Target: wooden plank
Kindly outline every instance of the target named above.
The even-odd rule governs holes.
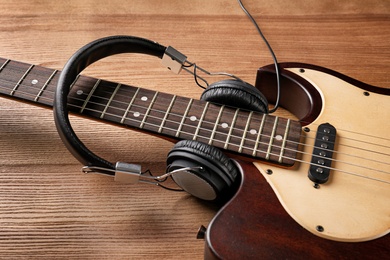
[[[202,224],[206,226],[216,212],[216,208],[198,201],[182,193],[173,193],[146,185],[131,186],[116,184],[102,176],[82,175],[79,164],[62,145],[54,126],[52,111],[0,98],[0,255],[5,258],[92,258],[129,259],[133,258],[152,259],[203,259],[204,242],[195,238],[198,227]],[[28,1],[17,3],[11,0],[0,0],[0,57],[61,70],[68,58],[81,46],[100,37],[117,34],[142,36],[176,48],[188,56],[190,60],[211,71],[229,71],[254,84],[256,69],[272,62],[258,35],[235,1],[207,0],[182,1],[172,0],[163,2],[151,0],[127,2],[121,0],[105,1]],[[345,1],[312,1],[298,0],[288,4],[285,0],[263,1],[243,1],[258,21],[280,60],[307,63],[328,67],[370,84],[389,88],[390,2],[379,0],[368,1],[363,0]],[[166,155],[173,145],[162,139],[116,127],[72,117],[71,121],[76,131],[89,148],[110,161],[120,160],[141,163],[146,170],[149,166],[155,175],[164,172]],[[121,83],[198,99],[202,91],[188,74],[174,75],[161,66],[155,58],[138,55],[119,55],[104,60],[88,68],[85,74]]]

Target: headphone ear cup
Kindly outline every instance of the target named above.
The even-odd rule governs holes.
[[[239,174],[239,170],[232,160],[215,147],[195,141],[189,140],[183,140],[178,142],[168,154],[167,161],[167,172],[168,172],[186,167],[202,167],[199,169],[177,173],[172,176],[173,180],[183,189],[192,195],[201,199],[211,201],[217,201],[224,200],[228,196],[232,186],[234,186],[236,180]]]
[[[201,100],[219,104],[226,105],[249,110],[264,113],[268,113],[268,102],[264,95],[256,88],[249,84],[238,80],[221,80],[223,81],[216,82],[207,87],[201,96]]]

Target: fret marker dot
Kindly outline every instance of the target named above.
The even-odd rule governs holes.
[[[38,81],[37,79],[33,79],[31,82],[31,84],[35,85],[36,83],[37,85]]]
[[[140,113],[138,112],[134,112],[133,116],[134,114],[134,117],[139,117],[140,115]]]
[[[221,124],[222,128],[227,128],[228,126],[228,124],[227,123],[223,123]]]
[[[197,117],[195,116],[191,116],[190,119],[192,121],[196,121],[197,119]]]
[[[276,135],[275,138],[277,141],[281,141],[283,138],[284,137],[280,135]]]
[[[77,93],[77,95],[82,95],[83,94],[83,90],[79,90],[75,93]]]
[[[147,101],[149,99],[145,96],[144,96],[142,97],[141,98],[142,101]]]
[[[251,129],[250,132],[250,134],[254,135],[257,134],[257,130],[253,129]]]

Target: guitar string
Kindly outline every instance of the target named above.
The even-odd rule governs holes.
[[[387,138],[370,135],[356,132],[340,128],[337,128],[337,132],[346,132],[354,134],[359,135],[366,137],[369,137],[385,141],[390,141],[390,139]],[[385,148],[389,148],[388,146],[371,142],[365,141],[363,141],[359,139],[347,137],[343,137],[344,140],[354,141],[355,142],[365,144],[372,145]],[[308,122],[302,121],[304,123],[308,123],[313,126],[316,126],[317,128],[321,125]],[[372,151],[371,149],[371,152],[385,155],[389,155],[376,151]],[[344,146],[355,148],[359,148],[357,147],[345,145]],[[335,135],[329,135],[337,138],[337,134]],[[358,149],[365,150],[362,148],[360,148]]]
[[[387,146],[379,144],[361,141],[361,140],[349,138],[347,137],[343,137],[344,140],[349,140],[361,143],[373,145],[387,148]],[[372,153],[375,153],[383,155],[390,156],[389,154],[385,154],[378,151],[376,151],[360,148],[361,147],[348,146],[348,147],[352,148],[357,149],[368,151]],[[316,139],[314,137],[310,137],[301,134],[299,138],[306,138],[314,140]],[[202,123],[207,123],[212,125],[216,125],[214,121],[211,121],[203,120]],[[304,145],[307,146],[307,144],[288,140],[288,142],[300,145]],[[258,125],[262,121],[257,118],[252,118],[251,122],[257,121]],[[108,100],[108,98],[100,96],[95,95],[91,95],[93,96],[104,100]],[[229,114],[233,117],[234,113],[228,110],[224,113]],[[284,127],[285,129],[286,125],[287,124],[283,123],[278,123],[278,126]],[[240,128],[234,128],[234,130],[243,132],[245,131]],[[163,113],[164,115],[167,111],[161,111],[154,109],[151,110],[156,111]],[[169,115],[175,115],[181,117],[183,116],[179,114],[169,113]],[[218,113],[220,108],[218,107],[214,111],[217,115]],[[175,100],[175,104],[180,102],[185,103],[183,102],[179,100]],[[121,94],[116,94],[116,95],[124,97],[126,97],[125,95]],[[166,99],[167,103],[171,102],[171,97],[170,99]],[[113,92],[104,91],[105,93],[110,94]],[[208,111],[212,110],[213,108],[214,107],[209,107]],[[267,135],[263,134],[262,136],[269,137],[271,136]],[[116,102],[120,103],[125,104],[124,102],[116,101]],[[198,106],[198,104],[193,104],[193,106]],[[240,136],[239,136],[235,136],[233,137],[240,138]],[[160,97],[160,99],[165,99],[164,97]],[[331,134],[331,135],[328,136],[336,137],[335,136]],[[273,122],[268,121],[268,123],[272,123],[273,125]],[[200,106],[200,110],[204,109]],[[342,144],[342,146],[347,146],[347,145]],[[139,107],[141,107],[137,105],[133,105]],[[245,111],[249,113],[251,111]],[[339,131],[343,131],[341,128]],[[248,140],[252,141],[254,140],[250,139]],[[184,104],[188,104],[188,102],[187,102]],[[265,119],[268,120],[268,117]],[[105,105],[99,104],[103,106]],[[242,110],[240,111],[244,111],[246,110]],[[311,125],[315,126],[315,124]],[[205,129],[203,130],[207,130],[209,129]],[[320,147],[316,147],[314,148],[318,148]],[[319,126],[318,124],[317,127]]]
[[[128,120],[130,120],[138,123],[142,121],[140,120],[129,117],[124,117]],[[102,114],[102,113],[103,112],[95,109],[85,108],[90,111],[97,112],[95,113]],[[109,115],[117,118],[121,118],[121,117],[115,114],[109,113],[106,112],[105,115]],[[125,109],[114,107],[111,106],[111,108],[119,110],[123,113],[126,112]],[[52,99],[43,96],[39,98],[41,99],[45,99],[49,101],[49,103],[52,103]],[[90,101],[89,104],[94,105],[104,106],[102,104]],[[145,107],[137,105],[138,104],[132,104],[132,108],[136,107],[143,108],[144,110]],[[35,97],[35,95],[26,92],[22,92],[23,94],[31,96],[31,97]],[[70,97],[72,96],[68,97],[74,100],[85,101],[82,99],[78,99],[75,97]],[[176,123],[174,124],[179,124],[178,122],[167,119],[166,120],[167,122]],[[192,128],[196,128],[195,126],[188,124],[182,124],[184,125]],[[161,125],[156,125],[146,122],[149,125],[156,127],[158,127]],[[162,118],[155,117],[149,114],[148,117],[153,118],[161,119]],[[164,127],[168,130],[177,131],[177,129],[169,128]],[[164,111],[156,110],[151,109],[151,110],[163,113],[165,114]],[[227,135],[227,133],[221,132],[216,132],[222,135]],[[79,106],[69,104],[73,107],[78,108],[82,108]],[[212,131],[207,128],[202,128],[202,130],[210,131]],[[181,131],[185,134],[192,135],[192,133],[185,132]],[[185,119],[189,119],[191,117],[186,115]],[[235,130],[242,131],[244,131],[238,128],[235,128]],[[240,138],[243,136],[233,136],[232,137]],[[178,116],[182,117],[184,115],[175,114]],[[128,114],[135,111],[130,110]],[[261,136],[269,137],[271,137],[267,135],[263,135]],[[222,140],[214,140],[216,141],[223,142]],[[209,137],[200,136],[199,137],[207,138]],[[262,144],[264,144],[268,145],[269,144],[263,142]],[[252,148],[246,147],[242,147],[245,148],[250,149]],[[195,125],[198,121],[194,121]],[[249,140],[254,142],[254,140],[248,139]],[[21,91],[17,92],[21,94]],[[140,112],[140,116],[143,115]],[[205,123],[207,123],[206,120]]]
[[[292,142],[296,144],[299,144],[309,146],[305,143],[303,144],[291,141],[287,141],[290,142]],[[290,148],[286,148],[286,150],[288,150],[296,152],[300,152],[301,151],[296,151]],[[243,136],[234,136],[232,137],[240,138]],[[280,148],[280,146],[274,145],[272,146],[279,148]],[[237,128],[234,130],[243,131],[242,129],[237,129]],[[103,106],[106,106],[101,104],[95,103],[95,104]],[[370,152],[374,152],[376,151],[367,150],[366,151]],[[101,97],[95,96],[102,99],[106,99],[103,97]],[[207,123],[214,124],[215,124],[215,122],[209,122]],[[249,140],[251,142],[255,141],[251,139],[246,139]],[[162,113],[167,112],[165,111],[159,111]],[[246,147],[242,147],[245,148],[250,149],[252,148]],[[381,163],[383,163],[384,162],[378,161],[376,162]],[[103,112],[97,111],[97,113],[101,113]],[[271,136],[264,135],[263,136],[269,137]],[[367,159],[362,157],[361,157],[361,159]],[[354,147],[357,149],[361,149],[362,148],[358,148]],[[208,129],[204,129],[209,131],[211,131]],[[221,133],[224,135],[227,133]],[[268,145],[265,143],[261,143],[266,145]],[[177,116],[181,116],[183,115],[179,115]],[[111,95],[111,92],[107,92],[110,93]],[[189,126],[193,127],[192,125]],[[208,138],[206,137],[205,137],[206,139]],[[116,108],[119,109],[121,108]],[[32,95],[31,93],[30,95]],[[136,106],[135,104],[134,106]],[[174,123],[176,123],[175,121]],[[352,156],[351,154],[350,156]]]
[[[349,137],[345,137],[346,140],[350,140],[358,142],[362,142],[361,140],[348,138]],[[381,145],[374,143],[365,142],[368,144],[370,144],[376,146],[381,146]],[[232,116],[233,116],[233,112],[227,111],[226,113],[231,115]],[[287,126],[283,123],[277,125],[283,127]],[[113,93],[103,90],[104,92],[108,94],[112,94]],[[380,152],[370,150],[373,153],[378,153]],[[305,135],[301,135],[301,139],[303,137],[307,137]],[[127,97],[121,94],[118,94],[120,96],[125,97]],[[207,123],[213,124],[216,122],[209,122]],[[360,149],[359,147],[355,147],[353,148]],[[315,124],[311,124],[311,125],[316,126]],[[172,100],[166,100],[169,102]],[[257,120],[255,117],[254,120]],[[177,102],[181,102],[180,100]],[[383,140],[383,138],[379,138],[381,139]],[[104,97],[100,97],[103,98],[104,100]],[[240,110],[243,111],[245,110]],[[182,115],[177,115],[180,116]],[[338,129],[341,130],[343,129]],[[81,77],[80,79],[82,79]],[[93,94],[92,96],[94,96]],[[176,101],[174,102],[176,103]],[[194,105],[196,105],[195,103]],[[241,130],[240,128],[239,130]],[[311,138],[310,136],[309,138]],[[380,137],[376,137],[378,138]],[[385,147],[384,145],[383,147]],[[259,124],[259,121],[258,122]],[[318,125],[317,126],[318,128]]]
[[[300,145],[304,145],[310,148],[319,148],[321,147],[312,146],[307,144],[288,140],[287,142]],[[312,155],[312,153],[305,152],[285,147],[285,149],[290,151],[308,155]],[[338,153],[361,159],[368,160],[367,158],[361,157],[354,155],[342,153]],[[386,164],[390,165],[390,163],[371,159],[368,161],[379,163]],[[353,164],[341,161],[336,159],[332,159],[332,161],[345,163],[354,166]],[[104,106],[104,105],[91,101],[88,103],[92,104]],[[165,120],[175,124],[179,124],[178,122],[167,119]],[[240,128],[233,128],[241,133],[245,131]],[[281,148],[281,146],[273,143],[272,147]],[[256,142],[255,140],[251,139],[247,139],[248,143]],[[97,113],[101,114],[102,112],[100,110],[96,110],[90,109]],[[216,132],[224,136],[227,136],[227,133],[221,132]],[[321,149],[329,152],[332,151],[336,153],[335,151],[328,149],[321,148]],[[211,132],[210,128],[200,128],[206,131]],[[126,119],[136,121],[141,122],[127,116]],[[151,115],[146,116],[157,119],[162,119]],[[264,134],[260,135],[264,137],[270,138],[271,136]],[[249,150],[253,150],[252,148],[247,146],[242,147]],[[193,128],[197,128],[196,126],[185,124],[187,126]],[[232,135],[232,137],[238,138],[242,138],[242,136]],[[138,105],[134,104],[131,106],[137,107],[146,108]],[[363,166],[359,166],[367,169],[372,170],[374,169]],[[264,145],[268,145],[268,143],[264,142],[258,142]],[[148,123],[150,125],[155,127],[159,127],[159,125],[155,125]],[[169,128],[164,128],[174,131],[177,129]],[[210,137],[204,136],[198,136],[207,139]],[[124,112],[124,110],[114,107],[110,108],[118,109]],[[153,111],[158,111],[164,114],[164,111],[155,110]],[[364,149],[360,149],[365,151],[370,152],[370,150]],[[213,125],[216,123],[214,122],[207,122]],[[193,122],[198,124],[199,119]],[[223,143],[223,140],[214,140]],[[119,117],[114,114],[109,114],[112,116]],[[230,145],[239,146],[235,144],[230,143]],[[80,99],[78,100],[82,101],[85,99]],[[186,119],[190,118],[187,115]],[[71,98],[76,99],[75,96]],[[246,133],[250,133],[248,130]],[[257,149],[256,152],[260,152]],[[278,154],[272,154],[276,156]],[[176,116],[181,116],[180,114]],[[385,154],[383,155],[390,156]],[[186,133],[191,134],[192,133]],[[316,138],[311,138],[314,139]]]
[[[302,143],[304,144],[297,142],[288,140],[288,142],[293,143],[299,145],[303,145],[308,146],[308,144],[306,143]],[[210,122],[204,121],[204,123],[215,124],[215,122]],[[286,150],[289,150],[294,152],[296,151],[292,149],[287,147]],[[235,128],[235,130],[236,130],[244,132],[243,130],[239,128]],[[96,96],[94,97],[98,98],[105,99],[107,98]],[[249,140],[251,142],[255,142],[255,141],[249,138],[246,140]],[[270,138],[270,136],[263,134],[261,135]],[[96,103],[95,104],[103,106],[105,106],[106,105]],[[243,137],[241,136],[232,136],[238,138]],[[274,147],[280,148],[280,146],[274,145]],[[158,111],[162,113],[167,112],[165,111]],[[252,148],[246,147],[242,147],[245,148],[250,149]],[[110,92],[105,92],[110,94],[112,93]],[[123,110],[119,108],[115,108],[118,109]],[[176,123],[177,122],[171,121],[172,122]],[[225,135],[225,133],[223,133],[221,134]],[[135,103],[134,106],[137,106]],[[176,115],[179,116],[183,116],[181,115]],[[204,129],[207,130],[209,131],[209,129]],[[372,152],[376,152],[374,151],[369,151]],[[378,163],[381,163],[379,160]],[[261,144],[265,144],[267,143],[263,143]],[[361,159],[366,159],[364,158],[363,158]],[[81,101],[83,101],[82,99]],[[139,105],[138,107],[140,107]],[[99,111],[98,113],[100,113]],[[170,121],[169,119],[168,121]],[[312,139],[314,139],[313,137]]]
[[[383,182],[387,183],[387,181],[378,179],[376,178],[369,177],[351,172],[335,168],[329,167],[324,167],[322,168],[327,168],[331,170],[342,172],[357,176],[369,179]],[[312,165],[317,165],[310,162],[305,161],[294,158],[286,157],[288,156],[284,156],[282,157],[287,158],[296,161]],[[379,172],[379,171],[375,169],[372,169],[365,167],[370,170]],[[102,111],[96,110],[94,111],[100,114],[101,112]],[[359,165],[355,165],[351,164],[352,166],[361,167],[363,167]],[[279,154],[273,154],[271,155],[279,156]],[[28,94],[32,96],[34,96],[33,94],[27,93]],[[218,142],[222,142],[224,141],[216,140]],[[310,156],[311,154],[309,153],[305,153]],[[194,127],[195,126],[190,125],[190,127]],[[301,153],[301,151],[296,151],[299,153]],[[45,97],[41,97],[47,99],[49,99]],[[87,108],[89,109],[87,110],[93,110],[91,109]],[[117,116],[115,115],[111,114],[113,116]],[[133,119],[129,118],[131,120],[135,120]],[[137,120],[134,121],[138,122]],[[158,126],[156,125],[155,125],[156,127]],[[388,174],[385,172],[384,172],[384,173]],[[80,100],[83,101],[85,100]],[[97,104],[100,105],[102,104]],[[171,129],[174,130],[176,129]],[[237,146],[239,145],[234,145]],[[252,148],[247,148],[250,149]],[[341,162],[344,163],[346,162]]]
[[[79,78],[82,80],[83,79],[90,79],[97,80],[95,79],[90,77],[84,76]],[[20,70],[19,67],[16,69],[14,69],[14,71],[18,71],[22,73],[25,71]],[[362,142],[361,140],[355,139],[349,139],[358,142]],[[381,146],[375,143],[368,143],[372,145]],[[283,123],[281,124],[277,124],[281,126],[286,126]],[[379,139],[386,140],[388,139],[382,137]],[[366,134],[361,134],[361,135],[366,136],[371,136]],[[302,135],[301,134],[301,138],[306,136]],[[316,126],[316,124],[312,124],[310,125]],[[374,153],[377,151],[372,151],[372,150],[370,151]],[[105,92],[111,94],[111,92],[107,92],[107,91]],[[346,137],[344,138],[348,139],[350,138]],[[360,148],[356,147],[354,148],[358,149]],[[47,78],[44,78],[44,82],[46,79]],[[112,82],[112,83],[117,84],[119,83],[116,83]],[[28,74],[32,74],[31,72]],[[39,77],[40,77],[39,73],[38,76]],[[341,130],[343,129],[339,129],[337,130]],[[24,82],[25,81],[21,82],[24,83]],[[380,137],[375,137],[378,138]],[[382,146],[385,147],[387,146]],[[49,70],[48,68],[47,70]],[[50,85],[49,83],[48,85]],[[311,138],[310,136],[309,138]],[[389,138],[388,140],[390,140]],[[317,126],[318,128],[318,125]]]
[[[322,167],[327,169],[336,171],[341,172],[352,175],[357,177],[361,177],[367,179],[375,181],[377,181],[389,184],[390,182],[383,180],[371,177],[358,174],[354,172],[351,172],[343,170],[337,168],[329,167]],[[291,158],[284,156],[284,158],[288,158],[295,161],[311,165],[317,165],[315,164],[310,163],[312,162],[304,161],[299,159],[293,158]],[[96,111],[99,113],[100,113],[100,111]],[[374,170],[375,172],[375,169],[371,169]],[[90,110],[89,108],[88,110]],[[218,139],[217,141],[219,141]]]
[[[286,124],[283,123],[279,124],[279,126],[285,127],[285,125]],[[113,93],[103,90],[104,92],[108,94],[112,94]],[[226,113],[228,114],[233,115],[233,112],[231,112],[227,111]],[[360,140],[349,139],[352,140],[353,140],[357,142],[363,142]],[[119,96],[125,97],[127,96],[120,94],[116,94]],[[370,144],[375,145],[380,146],[380,145],[373,143]],[[209,122],[207,123],[213,124],[216,122]],[[108,98],[101,97],[100,98],[108,100],[106,99]],[[180,99],[179,101],[175,101],[175,103],[177,102],[181,102]],[[167,100],[167,102],[169,102],[172,100]],[[306,136],[302,136],[301,134],[301,138]],[[377,151],[371,151],[374,153]],[[257,120],[256,118],[253,120]],[[240,110],[243,111],[245,110]],[[182,115],[177,115],[180,116]],[[80,79],[82,79],[81,77]],[[94,96],[93,94],[92,96]],[[195,103],[194,105],[196,105]],[[218,107],[217,109],[219,109]],[[314,125],[313,123],[312,125]]]
[[[366,137],[377,138],[383,140],[390,141],[390,138],[381,137],[381,138],[378,137],[373,135],[365,134],[350,130],[342,129],[341,130],[343,131],[358,135],[361,135]]]
[[[20,67],[17,67],[12,70],[11,68],[11,72],[13,75],[15,71],[23,73],[24,76],[25,72],[25,71],[20,69]],[[10,65],[6,64],[12,60],[5,60],[0,68],[1,69],[2,69],[6,66],[5,65],[9,66]],[[97,80],[95,79],[90,77],[84,76],[79,78],[81,81],[84,77],[84,79],[90,79]],[[52,71],[54,70],[43,68],[42,66],[42,68],[47,70],[51,70],[50,74],[52,74]],[[32,75],[32,72],[34,71],[30,71],[27,75]],[[39,78],[41,74],[39,74],[34,78]],[[44,82],[46,82],[47,78],[46,76],[44,79]],[[24,83],[24,80],[21,80],[23,81],[18,83]],[[51,82],[48,83],[52,83],[53,80],[53,78]],[[24,64],[27,65],[29,64]],[[24,79],[26,78],[25,76]],[[116,84],[118,83],[113,83]],[[107,90],[106,92],[108,93]],[[14,60],[13,62],[15,62]],[[17,61],[16,63],[18,63]],[[18,76],[17,78],[19,78]],[[109,94],[111,94],[110,92]]]
[[[380,179],[368,176],[362,175],[357,173],[344,170],[337,168],[324,166],[320,166],[322,167],[336,172],[339,172],[351,175],[357,177],[367,179],[372,181],[376,181],[381,182],[386,184],[390,184],[390,181]],[[286,156],[283,156],[284,158],[292,160],[296,162],[298,162],[310,165],[317,165],[310,162],[311,161],[306,161],[299,159]],[[88,108],[85,108],[85,110],[93,111],[99,113],[100,115],[101,111]],[[367,170],[375,171],[379,172],[378,170],[371,168],[366,167]],[[361,168],[365,166],[350,164],[353,166]],[[135,121],[139,123],[142,122],[131,118],[127,119]],[[158,127],[158,125],[154,125],[146,122],[145,123],[153,126]],[[270,155],[279,156],[279,154],[270,153],[272,154]],[[82,108],[79,106],[77,106],[71,105],[77,108]],[[218,142],[222,142],[223,144],[223,141],[217,140],[216,141]],[[231,144],[234,146],[238,146],[239,145]],[[307,155],[311,155],[310,153],[306,153]],[[111,115],[115,117],[116,115],[112,114]],[[302,151],[296,151],[299,153]],[[383,173],[387,174],[389,173],[385,172]],[[188,133],[186,134],[190,134],[192,133]],[[174,130],[176,129],[171,129]],[[252,148],[247,148],[250,149]]]
[[[302,145],[309,146],[305,143],[302,143],[304,144],[297,142],[288,140],[288,142],[300,145]],[[374,153],[378,153],[379,152],[365,149],[366,151]],[[210,122],[204,121],[204,123],[215,124],[215,122]],[[363,150],[362,148],[358,147],[353,147],[351,148]],[[103,99],[107,99],[108,98],[95,96],[95,97]],[[294,152],[296,151],[289,148],[285,149],[287,150],[294,151]],[[252,142],[255,141],[249,138],[248,138],[248,140]],[[237,129],[237,128],[234,130],[243,131],[242,129]],[[238,138],[243,137],[241,136],[232,136]],[[105,93],[112,94],[111,92],[104,91],[107,92]],[[162,113],[167,112],[165,111],[158,111]],[[271,137],[269,136],[263,134],[262,136]],[[98,105],[104,106],[106,105],[99,104]],[[252,148],[244,147],[242,148],[246,148],[250,149]],[[30,85],[24,85],[26,87]],[[354,140],[357,141],[362,142],[359,140]],[[363,159],[365,159],[366,158],[360,157]],[[181,115],[176,115],[179,116],[183,116]],[[305,137],[308,138],[312,138],[310,137]],[[378,144],[374,144],[372,145],[376,145]],[[383,154],[386,155],[387,157],[387,154]],[[380,161],[377,162],[381,163]],[[281,124],[282,126],[284,125],[282,124]],[[314,138],[313,138],[311,139],[316,139]],[[338,152],[336,151],[335,151],[333,152]],[[48,85],[50,85],[49,83]],[[124,96],[123,94],[122,96]],[[134,106],[136,106],[135,104]],[[208,130],[207,128],[206,130]],[[345,137],[344,139],[346,139]],[[277,147],[276,145],[275,147]],[[351,154],[350,156],[352,156]],[[302,136],[301,137],[302,139]]]
[[[287,142],[293,143],[299,145],[307,145],[306,143],[302,143],[291,141],[290,140]],[[360,140],[356,140],[349,138],[345,137],[344,140],[353,140],[357,142],[363,142]],[[202,123],[208,123],[212,125],[216,123],[204,120]],[[315,138],[309,137],[302,135],[299,137],[309,138],[315,140]],[[370,150],[371,153],[384,154],[376,151]],[[99,96],[95,96],[102,99],[108,100],[108,98],[103,97]],[[224,111],[228,114],[232,114],[230,115],[233,116],[233,112],[228,111]],[[283,123],[277,125],[284,127],[286,127],[287,126]],[[385,146],[380,145],[373,143],[369,143],[373,145],[385,147]],[[355,149],[361,149],[360,147],[356,147],[348,146]],[[104,91],[104,90],[102,91],[108,94],[112,94],[112,92]],[[119,96],[126,97],[125,95],[121,94],[115,94]],[[235,130],[236,130],[244,132],[244,130],[235,128]],[[175,103],[182,102],[179,100],[175,100]],[[252,118],[252,122],[255,120],[259,120],[256,118]],[[165,114],[167,112],[165,111],[158,111]],[[171,98],[170,98],[167,100],[168,104],[171,100]],[[183,115],[177,114],[177,116],[181,117]],[[238,138],[243,137],[241,136],[234,136]],[[263,136],[269,137],[271,136],[264,135],[263,133]],[[165,99],[164,97],[160,97],[160,99]],[[249,138],[248,140],[253,141],[255,141]],[[193,106],[197,106],[197,104],[193,104]],[[219,107],[215,109],[219,110]],[[219,111],[213,111],[216,113]],[[172,112],[168,114],[172,115]],[[364,143],[368,144],[368,141]],[[274,123],[269,121],[268,121],[270,123]],[[365,149],[366,151],[370,151],[366,149]],[[388,156],[389,155],[385,154],[384,155]],[[132,96],[133,94],[129,95]],[[121,103],[118,101],[117,101],[117,102]],[[203,109],[203,107],[200,108]],[[260,123],[260,121],[257,122]],[[153,110],[156,111],[158,110]]]
[[[107,92],[106,90],[106,93],[113,94],[111,92]],[[103,99],[105,98],[103,97],[98,97]],[[213,124],[213,122],[208,122],[211,124]],[[237,130],[242,131],[241,129],[237,129]],[[254,141],[250,139],[249,139],[247,140]],[[100,105],[104,106],[105,105],[99,104]],[[246,147],[249,149],[252,149],[250,148]],[[98,114],[100,112],[99,110]],[[369,151],[372,152],[374,151]],[[181,116],[180,114],[179,116]],[[239,138],[238,136],[237,138]],[[306,145],[305,143],[304,145]],[[289,150],[291,150],[290,148]],[[363,159],[365,159],[364,157]],[[25,84],[25,86],[26,86],[26,85]],[[32,94],[31,93],[31,95],[32,95]],[[160,112],[161,112],[161,111],[160,110]],[[191,127],[192,127],[192,126],[191,125]],[[208,130],[208,129],[207,128],[207,130]],[[245,148],[245,147],[244,146],[244,148]],[[359,147],[359,149],[360,149],[360,148]],[[299,152],[299,151],[298,150],[298,152]]]
[[[359,148],[361,147],[357,147],[347,146],[354,149],[358,149],[373,153],[381,154],[384,155],[389,156],[389,155],[375,151]],[[311,147],[311,146],[306,143],[302,143],[289,140],[287,142],[299,145],[303,145]],[[215,122],[212,122],[205,120],[201,122],[203,123],[207,123],[211,125],[215,125]],[[349,156],[358,157],[355,155],[348,154],[337,152],[339,151],[334,151],[334,153],[344,154]],[[234,128],[237,132],[244,132],[244,130],[240,128]],[[105,98],[107,101],[107,98],[99,96],[95,96],[95,97],[100,98],[104,100]],[[264,134],[262,134],[262,136],[270,138],[271,136]],[[315,140],[315,138],[304,136],[305,138]],[[246,140],[249,140],[250,142],[254,142],[256,141],[250,138]],[[212,131],[207,128],[203,128],[201,129],[211,132],[209,131]],[[289,150],[295,152],[297,151],[290,149],[292,148],[286,148],[286,150]],[[242,138],[243,134],[240,136],[232,136],[238,138]],[[139,106],[133,103],[133,106],[137,107],[141,107]],[[158,111],[164,114],[167,112],[165,111]],[[330,151],[332,150],[320,148],[326,151]],[[378,163],[383,163],[383,161],[375,161]],[[179,114],[175,114],[179,117],[183,117]],[[280,148],[282,148],[280,146],[276,145],[274,146]],[[367,158],[359,157],[361,159],[365,159]],[[314,146],[311,148],[319,148]],[[112,92],[105,92],[109,94]],[[171,101],[167,99],[168,103]],[[381,146],[381,145],[374,144],[374,145]],[[251,149],[248,147],[243,147],[249,149]],[[168,114],[172,115],[172,112]],[[258,120],[255,117],[254,120]],[[171,121],[169,121],[175,123],[177,122]],[[280,125],[284,126],[286,125],[282,124]],[[348,138],[342,138],[345,139],[350,139]],[[94,103],[98,105],[99,105],[98,103]],[[105,105],[100,104],[100,105],[104,106]],[[358,140],[356,140],[360,142],[362,141]],[[267,144],[263,142],[262,144]],[[155,110],[153,111],[157,111],[159,110]],[[372,160],[370,161],[374,161],[376,160]],[[390,163],[386,163],[389,164],[390,166]],[[196,106],[196,104],[193,105]],[[121,94],[116,94],[119,95]],[[179,102],[181,101],[176,101]],[[201,109],[203,108],[202,106]],[[116,108],[119,109],[121,108]],[[231,112],[226,112],[229,113]],[[247,133],[249,132],[248,130]],[[224,134],[226,133],[221,133]],[[301,137],[302,139],[302,134]]]
[[[320,167],[338,172],[340,172],[358,177],[363,178],[374,181],[382,182],[383,183],[390,184],[390,182],[385,180],[380,179],[368,176],[365,176],[357,173],[344,170],[338,168],[323,166]],[[310,162],[295,158],[290,157],[283,155],[284,158],[292,160],[296,162],[299,162],[310,165],[317,165]],[[371,168],[359,165],[350,164],[350,165],[361,168],[366,168],[366,170],[381,172],[383,172],[376,169]],[[148,124],[153,126],[158,127],[158,125],[154,125],[146,122],[145,124]],[[141,121],[137,121],[131,118],[128,119],[131,120],[135,121],[139,123]],[[270,155],[279,156],[279,154],[270,153],[272,154]],[[93,109],[87,108],[85,110],[94,111]],[[217,140],[215,141],[223,143],[223,141]],[[312,154],[308,153],[304,153],[310,156]],[[95,112],[100,113],[100,111],[96,110],[95,111]],[[231,144],[234,146],[238,146],[239,145]],[[302,153],[301,151],[297,151],[298,153]],[[79,108],[81,107],[77,106],[75,107]],[[387,174],[389,173],[385,172],[383,173]],[[113,116],[117,116],[112,114],[111,114]],[[190,134],[192,133],[188,133],[186,134]],[[171,129],[174,130],[176,129]]]

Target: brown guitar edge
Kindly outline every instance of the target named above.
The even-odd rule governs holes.
[[[300,121],[302,125],[306,125],[314,121],[321,111],[322,103],[321,97],[317,90],[307,81],[296,74],[285,69],[289,68],[301,68],[303,74],[305,69],[310,69],[322,72],[339,78],[365,91],[386,95],[390,95],[390,88],[384,88],[373,86],[357,80],[345,75],[327,68],[303,63],[285,62],[287,63],[279,63],[281,78],[281,92],[280,105],[296,116]],[[270,103],[275,103],[277,90],[276,83],[276,76],[275,67],[273,64],[258,68],[255,86],[257,88],[264,94]]]
[[[337,242],[318,237],[303,228],[291,218],[281,205],[272,189],[261,174],[253,164],[240,162],[243,172],[241,186],[233,199],[220,210],[209,225],[206,236],[205,259],[313,259],[380,259],[389,253],[390,235],[370,241],[353,243]]]

